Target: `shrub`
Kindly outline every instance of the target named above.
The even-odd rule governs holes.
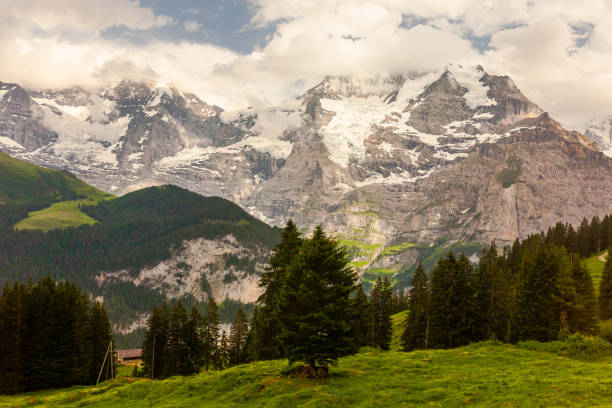
[[[599,335],[604,339],[610,342],[612,342],[612,321],[607,321],[603,322],[600,328]]]
[[[563,340],[552,341],[544,343],[532,340],[519,342],[517,346],[524,349],[536,351],[548,352],[571,358],[584,359],[594,359],[612,354],[612,344],[603,338],[595,336],[586,336],[579,334],[573,334],[568,336]]]
[[[371,353],[379,353],[381,350],[377,348],[366,346],[364,346],[359,349],[358,354]]]

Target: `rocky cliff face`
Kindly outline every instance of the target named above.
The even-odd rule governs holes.
[[[337,235],[351,250],[366,282],[379,273],[398,274],[410,268],[417,257],[434,257],[438,248],[451,248],[475,252],[476,244],[496,239],[501,245],[542,230],[560,219],[577,224],[583,217],[612,212],[610,160],[598,150],[598,145],[577,132],[568,132],[524,96],[509,77],[488,75],[481,67],[469,68],[451,65],[440,71],[423,75],[401,74],[376,78],[328,77],[294,101],[259,111],[225,112],[173,87],[124,81],[112,89],[94,92],[81,90],[27,92],[20,90],[20,105],[0,93],[0,115],[4,106],[29,110],[19,126],[30,131],[11,131],[12,116],[0,116],[1,143],[13,155],[47,165],[66,168],[98,187],[117,194],[150,184],[173,183],[206,195],[217,195],[233,200],[264,220],[279,226],[291,218],[307,229],[320,223]]]
[[[183,242],[182,248],[174,252],[171,258],[151,267],[141,270],[136,274],[126,270],[100,272],[96,279],[99,291],[104,293],[118,283],[125,283],[162,293],[167,300],[176,299],[183,299],[187,296],[191,296],[198,302],[206,301],[210,295],[219,302],[227,299],[247,304],[255,302],[261,293],[259,277],[270,254],[269,249],[245,244],[230,234],[216,240],[200,238]],[[116,323],[115,330],[126,334],[143,327],[149,314],[143,311],[140,316],[131,316]]]

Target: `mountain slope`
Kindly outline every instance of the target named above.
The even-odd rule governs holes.
[[[125,334],[142,327],[151,307],[165,300],[180,298],[194,305],[212,296],[219,302],[225,299],[229,302],[250,303],[256,300],[260,292],[258,284],[259,276],[273,246],[279,240],[279,231],[256,219],[231,202],[217,197],[204,197],[174,186],[152,187],[109,200],[83,202],[79,209],[96,223],[75,228],[53,229],[45,233],[34,230],[18,230],[8,229],[0,233],[0,281],[35,279],[50,275],[58,279],[69,279],[103,300],[116,329]],[[65,206],[74,201],[57,203]]]
[[[67,201],[79,198],[83,199],[98,200],[104,197],[106,193],[88,185],[66,171],[60,170],[52,170],[33,165],[0,152],[0,204],[11,204],[44,202]]]
[[[235,202],[260,219],[277,226],[292,218],[307,230],[320,223],[349,246],[367,282],[384,272],[403,285],[409,281],[409,273],[417,257],[432,261],[441,253],[452,248],[474,255],[480,244],[495,239],[501,245],[546,229],[559,219],[578,225],[582,218],[612,212],[610,160],[598,150],[598,145],[581,134],[565,130],[524,95],[510,77],[490,75],[482,67],[449,66],[427,74],[400,73],[369,78],[330,76],[295,100],[267,109],[225,112],[171,86],[125,81],[111,88],[96,90],[31,90],[22,95],[23,123],[54,133],[54,138],[34,137],[26,143],[17,132],[5,131],[0,148],[26,160],[69,169],[102,190],[122,193],[150,185],[174,184],[205,195],[217,195]],[[13,106],[7,92],[1,102]]]

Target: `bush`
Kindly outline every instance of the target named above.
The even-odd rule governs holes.
[[[579,334],[568,335],[564,340],[560,340],[544,343],[533,340],[518,342],[517,347],[529,350],[547,352],[571,358],[584,359],[594,359],[612,354],[612,344],[603,338],[595,336],[586,336]]]
[[[599,335],[604,339],[610,342],[612,342],[612,321],[608,320],[608,321],[603,322],[600,328]]]
[[[371,353],[380,353],[381,350],[378,348],[371,347],[367,346],[364,346],[359,349],[358,354]]]

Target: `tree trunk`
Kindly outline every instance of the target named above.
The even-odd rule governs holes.
[[[309,370],[310,374],[313,378],[317,378],[317,373],[315,359],[311,359],[309,363]]]

